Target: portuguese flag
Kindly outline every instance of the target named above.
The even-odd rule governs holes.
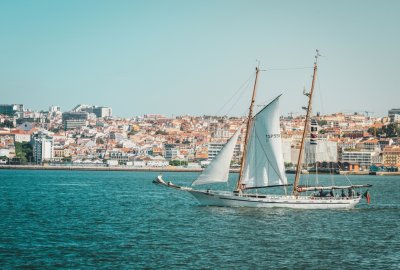
[[[363,194],[363,197],[365,197],[368,204],[370,204],[370,194],[368,190]]]

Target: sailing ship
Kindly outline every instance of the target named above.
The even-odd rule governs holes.
[[[201,205],[236,207],[277,207],[301,209],[352,209],[359,203],[363,195],[359,192],[355,193],[355,189],[368,187],[372,185],[318,186],[300,186],[299,181],[302,170],[302,163],[304,152],[304,146],[309,133],[312,105],[312,101],[317,71],[318,49],[315,59],[311,87],[309,92],[304,91],[304,95],[308,98],[308,105],[305,109],[306,114],[298,158],[294,183],[289,184],[285,172],[281,141],[279,105],[280,96],[278,96],[253,116],[253,111],[256,95],[258,77],[260,70],[256,67],[255,79],[244,138],[244,148],[238,180],[234,191],[226,191],[207,189],[196,189],[195,186],[225,182],[228,180],[230,165],[236,143],[241,132],[242,127],[238,129],[208,166],[193,183],[191,187],[178,186],[170,182],[165,182],[160,174],[153,182],[160,185],[188,192],[196,198]],[[258,193],[259,189],[282,188],[282,194]],[[342,190],[342,194],[335,194],[337,190]],[[366,196],[369,203],[369,195],[367,190]],[[344,194],[344,190],[348,190],[348,194]],[[292,191],[287,190],[292,185]]]

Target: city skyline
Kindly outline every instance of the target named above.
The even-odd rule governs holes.
[[[140,2],[120,1],[113,3],[104,1],[32,2],[13,1],[0,3],[1,62],[0,67],[1,104],[21,103],[34,110],[46,109],[51,105],[58,105],[66,112],[79,103],[113,107],[113,115],[124,117],[147,114],[182,115],[225,115],[244,116],[248,107],[255,65],[266,71],[261,73],[257,104],[264,104],[283,92],[281,114],[301,113],[306,100],[302,98],[303,87],[309,88],[316,47],[321,52],[314,110],[326,114],[337,112],[359,112],[370,111],[375,116],[386,116],[388,110],[398,107],[400,78],[396,75],[396,65],[400,60],[398,49],[400,39],[395,33],[400,20],[397,16],[400,6],[395,0],[380,3],[376,1],[350,2],[289,1],[281,2],[270,1],[168,2]]]

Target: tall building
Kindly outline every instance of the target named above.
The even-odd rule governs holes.
[[[53,105],[49,107],[49,112],[54,113],[52,112],[57,112],[61,111],[61,108],[59,106],[55,106]]]
[[[86,112],[90,114],[91,113],[95,114],[98,118],[108,117],[112,116],[112,110],[110,107],[96,106],[82,104],[78,104],[72,111],[73,112]]]
[[[21,104],[0,104],[0,114],[6,115],[8,116],[12,116],[16,113],[19,112],[23,112],[23,105]]]
[[[66,112],[62,114],[62,119],[63,125],[65,130],[70,129],[78,128],[87,125],[88,115],[88,113],[86,112]]]
[[[53,143],[53,138],[43,133],[35,133],[37,134],[33,134],[31,139],[31,143],[33,150],[33,156],[34,162],[39,163],[53,159],[54,155]]]
[[[107,117],[111,117],[112,115],[112,109],[109,107],[93,107],[93,112],[96,116],[96,117],[100,118]]]
[[[217,142],[213,142],[208,144],[208,159],[209,161],[213,160],[222,149],[225,146],[226,142],[222,143]],[[236,144],[234,149],[233,160],[239,160],[241,152],[240,149],[240,144]]]
[[[388,116],[391,122],[400,122],[400,109],[392,109],[388,111]]]
[[[179,148],[177,145],[173,144],[165,144],[165,156],[164,156],[166,160],[172,160],[177,157],[180,153]]]

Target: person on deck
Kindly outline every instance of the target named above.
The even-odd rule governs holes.
[[[354,189],[350,187],[349,189],[348,187],[348,195],[350,198],[354,197],[355,193]]]

